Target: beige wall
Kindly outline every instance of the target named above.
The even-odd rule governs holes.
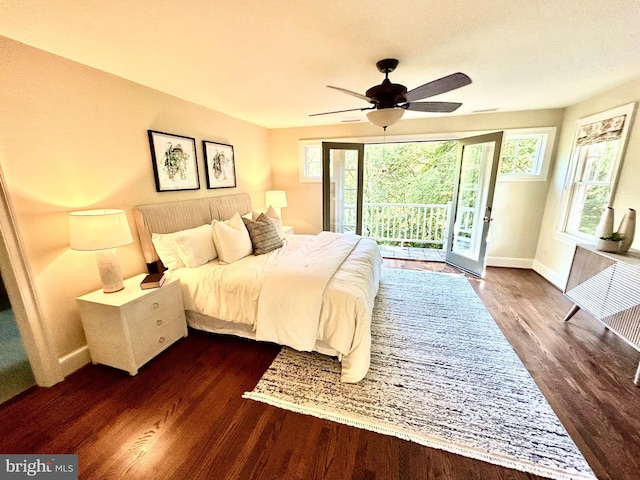
[[[270,156],[272,160],[273,186],[287,192],[289,206],[282,210],[284,224],[294,225],[297,233],[316,233],[322,229],[322,192],[320,183],[299,183],[298,141],[302,139],[322,139],[376,137],[380,141],[384,139],[382,129],[366,123],[353,123],[332,126],[280,129],[270,130]],[[491,231],[491,242],[488,250],[489,264],[522,267],[531,267],[535,254],[540,223],[542,219],[548,184],[544,182],[499,182],[496,187],[494,202],[494,220]],[[466,116],[449,116],[436,118],[405,120],[387,129],[387,136],[406,135],[442,134],[441,139],[453,132],[459,133],[537,127],[558,127],[562,121],[562,109],[507,113],[497,113]]]
[[[135,243],[118,249],[124,277],[128,277],[144,271],[145,267],[131,215],[131,207],[135,205],[241,192],[248,192],[256,203],[263,204],[264,193],[271,185],[267,130],[102,72],[0,37],[0,58],[4,59],[0,73],[0,163],[17,219],[17,223],[42,309],[44,321],[58,357],[66,357],[86,344],[74,298],[100,287],[98,272],[92,253],[71,251],[68,244],[68,211],[95,208],[122,208],[127,212]],[[156,193],[147,133],[148,128],[196,138],[201,190]],[[234,189],[210,190],[206,188],[202,147],[202,139],[234,144],[238,187]]]
[[[575,131],[575,123],[578,119],[602,112],[616,107],[640,100],[640,78],[595,96],[566,109],[561,134],[559,138],[555,165],[546,203],[545,212],[541,228],[534,268],[560,288],[564,288],[573,255],[575,244],[562,239],[555,234],[559,220],[562,191],[568,168]],[[615,224],[619,223],[625,210],[629,208],[640,209],[640,124],[636,105],[635,119],[628,134],[628,141],[613,205],[616,215]],[[632,248],[636,249],[640,247],[640,238],[636,237]]]

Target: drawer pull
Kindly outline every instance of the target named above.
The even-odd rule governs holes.
[[[162,325],[163,321],[160,319],[156,321],[156,323],[158,326]]]
[[[157,303],[153,303],[153,309],[157,309],[159,307],[159,303],[155,302]]]
[[[159,342],[160,344],[164,343],[165,339],[165,337],[159,337]]]

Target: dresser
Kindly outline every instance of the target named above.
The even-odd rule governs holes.
[[[577,245],[564,294],[576,304],[567,314],[565,321],[569,321],[579,309],[584,309],[635,348],[640,351],[640,251],[630,251],[623,255],[602,252],[589,245]],[[640,386],[640,363],[633,382]]]
[[[77,302],[91,356],[92,362],[107,365],[126,371],[131,375],[136,375],[139,368],[179,339],[187,336],[187,327],[179,280],[168,278],[161,287],[144,290],[140,288],[140,283],[147,275],[141,274],[124,281],[124,289],[118,292],[106,294],[99,290],[77,298]]]

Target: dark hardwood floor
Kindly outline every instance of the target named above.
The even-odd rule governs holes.
[[[0,453],[78,453],[81,479],[255,479],[379,479],[532,480],[540,477],[484,463],[386,436],[295,413],[241,398],[243,393],[252,389],[278,352],[277,346],[191,331],[189,335],[140,370],[136,377],[104,366],[86,366],[52,388],[34,388],[0,406]],[[571,303],[556,289],[533,271],[490,267],[485,280],[469,279],[600,480],[640,479],[640,389],[631,383],[640,355],[586,313],[580,311],[569,323],[562,320]],[[386,266],[460,273],[445,264],[395,260],[386,262]]]

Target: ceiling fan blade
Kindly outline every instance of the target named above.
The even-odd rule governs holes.
[[[342,92],[356,97],[366,101],[369,102],[373,103],[373,99],[364,95],[339,87],[331,86],[329,85],[326,87],[331,88]]]
[[[459,88],[472,83],[471,79],[463,73],[458,72],[453,74],[446,76],[410,90],[405,96],[407,102],[412,102],[440,94]]]
[[[411,103],[407,103],[400,106],[407,110],[425,112],[446,113],[450,113],[458,109],[462,104],[455,102],[415,102]]]
[[[335,111],[319,113],[311,114],[308,116],[317,116],[331,114],[341,113],[355,111],[361,111],[374,109],[376,107],[363,107],[365,108],[360,108],[350,109]]]

